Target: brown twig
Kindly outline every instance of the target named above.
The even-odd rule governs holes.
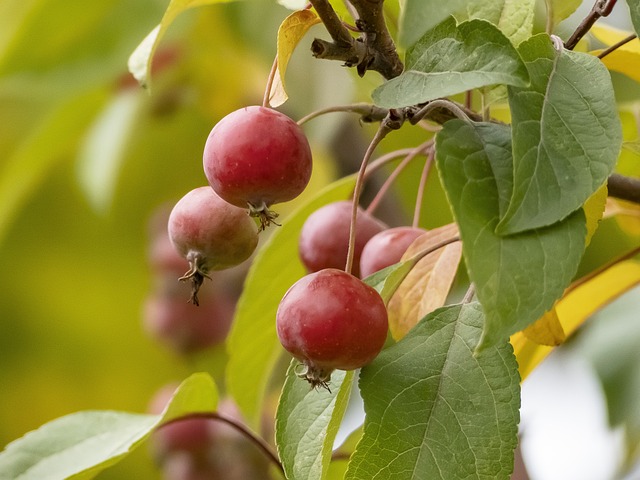
[[[608,177],[608,195],[620,199],[629,201],[640,205],[640,179],[625,176],[615,173]]]
[[[601,59],[619,48],[627,43],[628,43],[636,38],[637,38],[637,34],[632,34],[607,48],[607,49],[603,50],[600,54],[598,54],[597,58]]]
[[[397,52],[395,45],[386,25],[383,13],[383,0],[351,0],[351,4],[357,13],[356,26],[361,33],[358,39],[351,36],[349,31],[342,22],[328,0],[311,0],[312,4],[332,39],[332,42],[314,38],[311,48],[313,55],[317,58],[343,61],[346,66],[355,66],[360,76],[364,75],[368,69],[379,72],[384,78],[389,79],[400,75],[404,67]]]
[[[567,50],[572,50],[582,38],[592,27],[599,18],[608,16],[611,12],[616,4],[617,0],[596,0],[596,1],[590,12],[587,16],[578,26],[574,32],[564,45]]]
[[[242,434],[253,443],[284,473],[284,468],[277,455],[266,441],[257,435],[242,423],[226,415],[216,412],[203,412],[199,413],[193,413],[171,419],[158,427],[160,429],[168,425],[185,420],[199,418],[220,421],[229,425]]]

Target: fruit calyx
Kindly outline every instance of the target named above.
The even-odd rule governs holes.
[[[303,362],[305,363],[300,363],[296,369],[295,373],[297,377],[308,381],[313,389],[324,388],[331,393],[329,386],[331,375],[334,369],[330,368],[325,368],[315,365],[311,362]]]
[[[263,201],[260,205],[257,206],[248,201],[249,215],[259,219],[260,225],[258,228],[258,232],[264,231],[266,228],[272,224],[279,226],[282,225],[274,220],[280,215],[274,211],[269,209],[267,204]]]
[[[189,281],[191,282],[191,295],[187,303],[192,303],[197,306],[199,306],[198,292],[203,283],[205,278],[211,279],[211,278],[202,267],[204,263],[204,259],[202,255],[196,252],[190,252],[187,256],[190,268],[179,280],[184,282]]]

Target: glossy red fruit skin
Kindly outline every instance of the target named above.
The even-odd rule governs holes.
[[[304,190],[310,179],[312,170],[312,156],[308,141],[301,128],[289,117],[273,109],[260,106],[248,106],[228,114],[212,128],[205,145],[203,159],[204,172],[212,188],[226,201],[239,207],[251,206],[257,208],[291,200],[295,198]]]
[[[309,272],[316,272],[328,268],[344,269],[347,257],[352,209],[352,201],[339,201],[324,206],[317,210],[308,217],[304,224],[299,237],[299,257]],[[352,273],[356,276],[360,277],[360,257],[365,244],[376,234],[389,227],[359,207],[356,225],[356,235]]]
[[[349,370],[357,369],[369,363],[379,354],[386,340],[388,327],[387,310],[381,297],[375,290],[357,278],[339,269],[327,269],[314,273],[308,274],[293,285],[287,292],[279,304],[276,317],[276,325],[278,337],[284,348],[300,361],[313,370],[330,373],[332,369]]]
[[[365,278],[384,268],[399,262],[407,249],[415,239],[424,234],[426,230],[415,227],[404,226],[387,229],[375,235],[367,242],[362,251],[360,259],[360,275]]]
[[[208,186],[193,189],[179,200],[172,210],[168,222],[168,232],[172,243],[179,253],[191,263],[195,255],[201,255],[201,261],[198,266],[203,273],[213,270],[221,270],[241,263],[249,258],[257,246],[258,241],[257,226],[244,209],[231,205],[222,199]]]

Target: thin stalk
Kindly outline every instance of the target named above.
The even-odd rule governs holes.
[[[475,284],[471,283],[465,295],[462,300],[462,304],[467,304],[471,302],[475,294]]]
[[[357,113],[364,117],[369,118],[372,120],[383,120],[388,113],[388,110],[366,103],[358,103],[354,104],[328,107],[314,111],[303,117],[297,121],[298,125],[302,125],[311,120],[325,114],[338,112]]]
[[[428,155],[422,172],[420,181],[417,193],[413,219],[412,223],[412,227],[417,228],[419,224],[423,199],[427,181],[428,180],[428,176],[432,166],[435,154],[435,151],[432,147]]]
[[[273,62],[270,72],[268,77],[262,104],[263,107],[268,107],[270,106],[269,102],[272,88],[277,70],[278,64],[277,54]]]
[[[374,173],[378,170],[383,166],[392,161],[398,158],[404,157],[412,152],[415,148],[405,148],[394,151],[388,153],[379,157],[374,160],[369,164],[365,173],[365,181]]]
[[[373,213],[378,206],[384,196],[388,191],[393,183],[410,162],[423,152],[430,146],[433,144],[433,140],[430,140],[412,150],[401,162],[387,178],[378,191],[376,195],[369,205],[366,210],[369,213]]]
[[[632,34],[604,50],[599,54],[598,54],[597,58],[601,59],[627,43],[628,43],[638,37],[637,36],[636,34]]]
[[[199,418],[220,421],[229,425],[238,431],[253,443],[258,449],[262,451],[264,455],[280,469],[284,475],[284,468],[277,455],[266,441],[257,435],[240,422],[230,417],[218,412],[203,412],[201,413],[194,413],[175,418],[161,425],[160,428],[173,423],[185,420]]]
[[[355,252],[355,239],[357,216],[358,207],[360,195],[363,187],[365,174],[367,165],[375,149],[383,139],[391,130],[384,122],[379,127],[374,137],[368,147],[363,158],[357,177],[353,197],[353,203],[350,227],[349,242],[345,271],[350,274],[352,270]]]

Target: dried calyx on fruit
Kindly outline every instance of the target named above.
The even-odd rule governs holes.
[[[173,208],[168,221],[168,230],[171,241],[180,254],[187,258],[190,268],[180,280],[189,280],[192,284],[191,302],[198,305],[197,292],[209,271],[225,269],[239,264],[248,259],[256,248],[258,241],[257,225],[245,210],[230,204],[219,197],[209,186],[197,188],[186,194]]]
[[[304,190],[309,181],[312,170],[312,156],[308,141],[301,128],[289,117],[273,109],[259,106],[249,106],[230,113],[214,126],[206,142],[203,157],[204,172],[211,186],[221,198],[238,207],[249,208],[251,215],[259,217],[262,230],[275,220],[278,215],[269,209],[271,205],[294,199]]]
[[[352,275],[337,269],[326,269],[305,276],[293,285],[286,293],[279,305],[276,317],[277,333],[282,346],[304,365],[298,375],[309,381],[313,387],[327,387],[333,370],[353,370],[370,363],[380,352],[386,340],[388,328],[388,319],[385,305],[377,291]]]

